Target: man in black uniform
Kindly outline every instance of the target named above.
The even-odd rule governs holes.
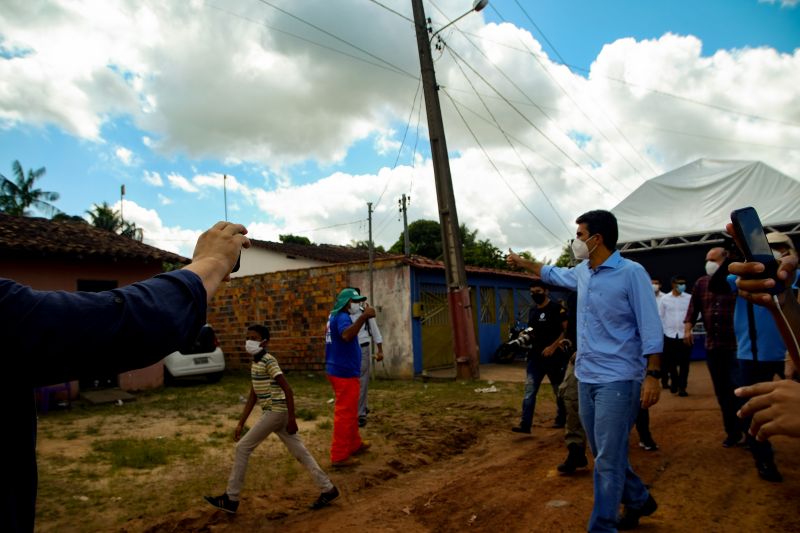
[[[532,330],[531,346],[527,358],[527,370],[524,396],[522,406],[522,413],[519,425],[512,428],[513,432],[530,434],[533,418],[537,392],[545,375],[549,378],[558,406],[558,412],[554,427],[564,427],[566,415],[563,404],[558,398],[558,387],[563,380],[566,364],[564,353],[560,347],[567,325],[567,314],[565,309],[559,304],[550,300],[547,288],[541,280],[533,280],[530,289],[533,304],[529,313],[528,325]]]

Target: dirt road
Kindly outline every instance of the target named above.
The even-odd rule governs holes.
[[[565,457],[562,431],[550,428],[554,404],[541,402],[533,435],[524,437],[507,431],[516,420],[499,411],[497,423],[491,427],[426,428],[424,419],[407,430],[397,427],[402,443],[390,457],[378,450],[369,453],[361,466],[349,472],[332,474],[343,495],[332,507],[316,512],[305,510],[309,497],[306,486],[301,493],[277,486],[276,493],[247,494],[237,516],[224,515],[200,504],[194,509],[165,516],[156,523],[129,522],[126,531],[333,531],[500,531],[572,532],[584,530],[592,505],[592,477],[590,468],[569,477],[558,474],[554,467]],[[749,452],[741,448],[723,449],[720,444],[724,436],[719,413],[705,364],[692,363],[688,398],[680,398],[667,392],[651,411],[651,428],[661,450],[650,452],[640,450],[634,429],[630,454],[633,467],[650,486],[660,506],[656,514],[641,521],[640,531],[681,531],[727,532],[736,531],[800,531],[797,503],[800,492],[800,441],[774,438],[777,463],[786,480],[778,485],[759,480]],[[456,413],[463,421],[469,413]]]

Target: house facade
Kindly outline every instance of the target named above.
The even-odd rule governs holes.
[[[454,366],[454,358],[443,263],[416,257],[388,256],[375,260],[371,271],[373,294],[370,294],[370,266],[365,260],[238,277],[220,290],[210,304],[208,317],[228,358],[227,366],[247,368],[251,359],[244,351],[244,334],[248,325],[259,323],[269,325],[271,332],[270,350],[287,370],[324,371],[325,328],[336,294],[344,287],[358,287],[378,313],[377,320],[383,336],[384,361],[375,365],[374,372],[380,378],[411,378],[428,370]],[[531,277],[523,273],[467,267],[467,277],[471,292],[474,324],[481,363],[489,363],[495,350],[507,338],[509,329],[517,319],[525,320],[530,304],[528,289]]]
[[[146,279],[164,271],[164,264],[182,265],[190,262],[186,258],[92,226],[88,223],[73,221],[57,221],[41,218],[11,216],[0,213],[0,277],[9,278],[38,290],[88,291],[93,292],[112,289]],[[82,383],[83,387],[106,386],[118,386],[124,390],[138,390],[157,387],[163,385],[163,364],[159,362],[150,367],[113,376],[100,375],[87,377]],[[77,396],[80,385],[75,381],[69,385],[72,397]]]

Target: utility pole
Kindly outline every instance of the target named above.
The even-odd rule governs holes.
[[[120,190],[120,219],[122,227],[123,230],[124,228],[124,223],[123,206],[123,202],[125,194],[125,186],[126,185],[122,184]]]
[[[224,218],[226,222],[228,221],[227,202],[227,191],[226,186],[227,176],[225,173],[223,176],[223,180],[224,202]]]
[[[458,220],[453,190],[444,130],[430,45],[428,28],[426,18],[421,0],[411,0],[415,24],[432,157],[442,238],[443,251],[451,322],[457,374],[458,379],[479,379],[479,370],[477,348],[472,319],[472,308],[463,259]]]
[[[372,234],[372,202],[367,202],[368,210],[368,229],[369,235],[368,239],[369,261],[369,300],[374,307],[376,302],[375,303],[373,288],[373,270],[374,250]]]
[[[410,242],[408,230],[407,215],[407,200],[410,201],[410,198],[403,194],[401,200],[399,201],[400,207],[400,211],[403,217],[404,251],[404,255],[409,258],[410,254]]]

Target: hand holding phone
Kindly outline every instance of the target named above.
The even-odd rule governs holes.
[[[758,262],[764,265],[764,269],[762,273],[750,276],[758,278],[772,278],[775,282],[774,287],[767,289],[770,294],[777,295],[782,293],[785,288],[784,283],[777,278],[778,263],[773,255],[757,212],[752,206],[735,210],[731,214],[731,221],[737,243],[744,255],[747,262]]]

